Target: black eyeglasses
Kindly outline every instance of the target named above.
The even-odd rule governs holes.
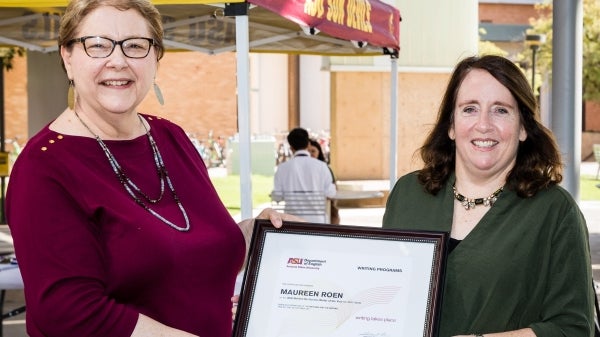
[[[81,42],[87,55],[92,58],[105,58],[111,55],[115,49],[116,45],[120,46],[123,53],[126,57],[139,59],[144,58],[149,54],[150,49],[155,43],[153,39],[140,37],[124,39],[120,41],[116,41],[108,38],[96,36],[86,36],[84,37],[76,38],[69,41],[68,44]]]

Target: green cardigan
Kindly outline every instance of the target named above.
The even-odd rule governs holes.
[[[576,203],[562,187],[555,186],[526,199],[518,197],[513,191],[504,190],[497,201],[476,226],[448,256],[439,331],[440,337],[459,335],[495,333],[531,327],[538,337],[590,337],[593,330],[593,314],[594,310],[591,267],[588,236],[585,220]],[[452,190],[453,176],[436,196],[426,193],[414,172],[401,178],[394,187],[389,197],[383,219],[383,228],[390,228],[444,231],[451,232],[454,201]]]

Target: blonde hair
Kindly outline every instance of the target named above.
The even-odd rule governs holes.
[[[164,36],[161,16],[157,8],[148,0],[72,0],[68,5],[65,12],[60,21],[58,44],[61,48],[70,48],[69,41],[77,37],[75,35],[81,21],[90,13],[96,9],[103,6],[111,6],[123,11],[133,9],[140,13],[147,21],[151,36],[154,40],[154,47],[156,48],[157,60],[160,60],[164,54],[163,36]]]

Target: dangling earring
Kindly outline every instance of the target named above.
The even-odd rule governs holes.
[[[67,101],[68,107],[72,110],[74,109],[75,97],[74,82],[73,80],[69,80],[69,84]]]
[[[160,105],[163,106],[164,104],[164,100],[163,95],[158,85],[154,81],[153,86],[154,92],[157,99]]]

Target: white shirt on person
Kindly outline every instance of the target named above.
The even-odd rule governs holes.
[[[326,163],[317,159],[311,157],[307,150],[299,150],[294,153],[293,158],[278,165],[274,178],[274,187],[271,196],[274,201],[280,201],[284,200],[284,194],[291,192],[316,192],[321,193],[328,198],[335,196],[336,192],[336,187],[333,182],[331,173]],[[309,221],[314,221],[308,216],[303,217]]]

